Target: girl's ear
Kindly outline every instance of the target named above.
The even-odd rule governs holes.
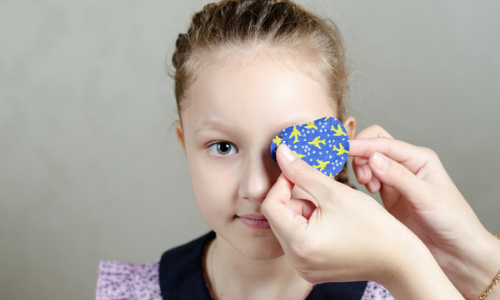
[[[354,117],[350,116],[348,116],[345,121],[344,123],[344,127],[346,128],[347,133],[349,137],[349,139],[353,139],[355,135],[355,133],[356,121]]]
[[[175,128],[178,139],[185,153],[185,145],[183,133],[182,128],[181,122],[177,122],[175,125]]]

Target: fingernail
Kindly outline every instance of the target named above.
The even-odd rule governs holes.
[[[288,145],[283,144],[281,145],[280,146],[280,151],[283,156],[287,161],[291,162],[297,159],[298,157],[286,146]]]
[[[372,180],[370,180],[367,184],[367,188],[371,193],[374,189],[374,184]]]
[[[384,155],[377,153],[373,155],[372,161],[373,165],[381,172],[385,172],[387,169],[389,165],[388,159]]]
[[[356,173],[358,178],[363,178],[364,176],[364,172],[362,168],[361,167],[357,167],[356,169]]]

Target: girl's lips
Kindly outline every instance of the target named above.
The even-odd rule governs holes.
[[[245,215],[243,216],[237,216],[238,221],[239,220],[245,225],[250,228],[255,229],[262,230],[269,229],[271,228],[268,221],[264,216],[252,215]]]

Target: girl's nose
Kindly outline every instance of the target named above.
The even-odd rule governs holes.
[[[247,200],[258,202],[262,202],[265,198],[270,189],[275,183],[281,172],[277,164],[273,160],[269,152],[267,151],[261,154],[246,158],[245,162],[245,166],[241,171],[242,173],[239,191],[240,198]]]

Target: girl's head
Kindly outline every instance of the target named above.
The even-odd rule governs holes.
[[[312,14],[293,2],[274,0],[250,0],[244,1],[224,0],[217,3],[212,3],[207,5],[199,12],[194,15],[189,29],[186,34],[179,34],[176,44],[177,48],[172,59],[175,69],[175,92],[179,114],[186,105],[190,86],[196,78],[206,67],[223,63],[227,58],[234,55],[236,51],[259,51],[263,54],[273,55],[275,59],[284,58],[292,59],[302,71],[323,83],[330,97],[331,102],[338,112],[338,118],[342,123],[346,116],[346,94],[348,86],[346,64],[343,45],[339,31],[333,22],[328,23]]]
[[[354,132],[354,119],[346,116],[347,73],[343,47],[340,35],[334,24],[328,24],[296,4],[288,1],[266,0],[249,0],[245,1],[225,0],[218,3],[209,4],[193,16],[188,33],[179,35],[173,61],[175,69],[175,91],[180,121],[176,127],[179,138],[186,153],[195,199],[203,217],[222,239],[221,242],[230,245],[246,257],[260,259],[276,257],[283,253],[260,210],[261,203],[281,172],[269,153],[269,147],[273,136],[285,127],[312,121],[325,116],[334,116],[344,123],[351,137]],[[296,199],[312,199],[310,195],[296,187],[292,196]],[[340,180],[346,180],[345,172],[341,173]]]

